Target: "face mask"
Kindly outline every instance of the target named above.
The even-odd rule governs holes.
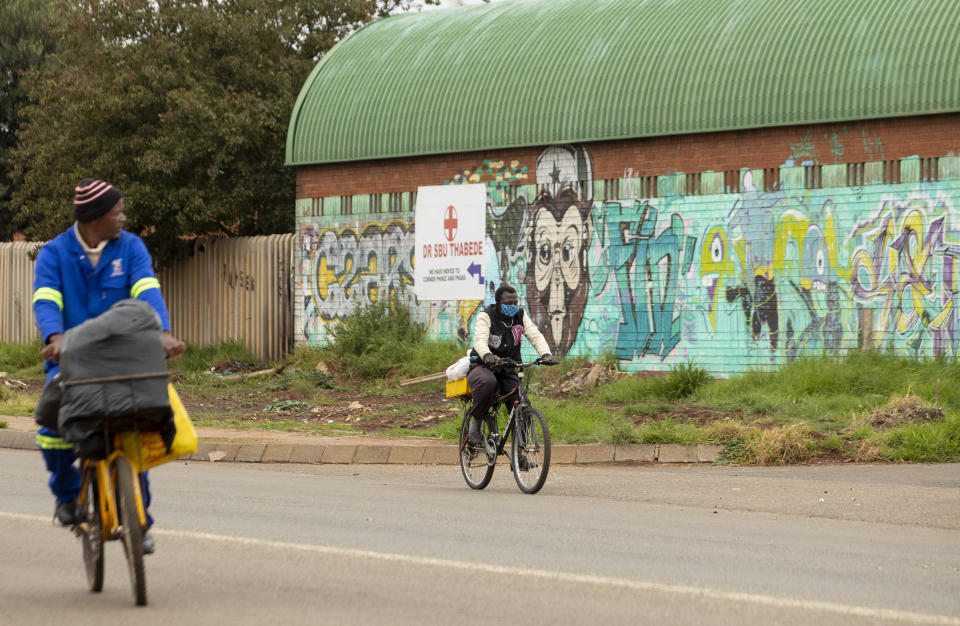
[[[520,308],[519,306],[514,304],[510,305],[501,304],[500,307],[501,313],[506,316],[511,317],[515,316],[519,312]]]

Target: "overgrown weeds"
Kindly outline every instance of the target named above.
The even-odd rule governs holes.
[[[7,372],[8,376],[15,378],[38,378],[43,376],[43,366],[40,354],[43,346],[39,338],[34,341],[25,343],[0,343],[0,371]]]
[[[400,367],[415,347],[422,343],[425,335],[425,326],[414,319],[412,313],[394,296],[389,298],[358,307],[330,328],[332,340],[329,346],[329,352],[336,360],[336,364],[351,374],[371,378],[382,378],[390,369]]]

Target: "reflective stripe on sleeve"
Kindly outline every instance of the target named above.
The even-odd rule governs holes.
[[[63,298],[62,293],[54,289],[46,287],[41,287],[36,290],[32,302],[35,303],[40,300],[48,300],[54,302],[60,310],[63,310]]]
[[[72,448],[72,444],[66,442],[60,437],[54,437],[42,435],[38,433],[36,437],[36,442],[39,448],[46,450],[55,450],[70,449]]]
[[[136,299],[144,291],[154,288],[159,289],[160,285],[159,281],[153,277],[147,277],[136,282],[132,288],[130,293],[132,298]]]

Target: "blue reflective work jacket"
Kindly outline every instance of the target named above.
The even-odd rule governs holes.
[[[142,240],[131,232],[121,231],[118,239],[108,241],[101,254],[97,267],[93,268],[72,227],[43,246],[38,255],[35,270],[33,310],[44,345],[51,335],[65,331],[103,313],[118,301],[128,298],[145,300],[158,312],[164,332],[170,330],[168,313],[152,268],[152,259]],[[48,360],[44,368],[47,373],[55,364]]]

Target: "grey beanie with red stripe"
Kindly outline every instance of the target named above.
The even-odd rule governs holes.
[[[110,211],[123,197],[120,191],[105,181],[86,178],[81,180],[75,189],[74,206],[75,216],[78,222],[87,222],[95,220]]]

